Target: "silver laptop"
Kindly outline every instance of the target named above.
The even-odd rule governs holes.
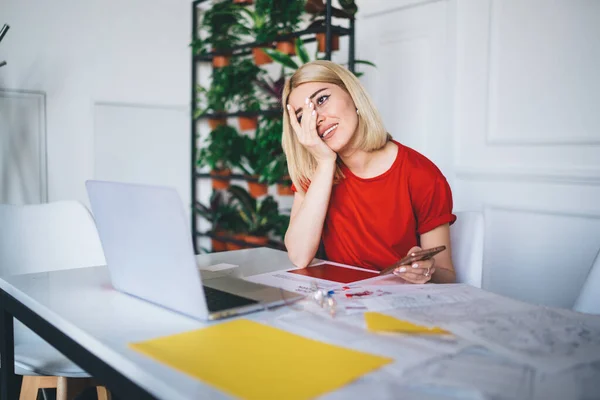
[[[100,181],[87,181],[86,185],[92,209],[107,262],[113,286],[118,290],[198,319],[211,320],[260,310],[300,299],[298,294],[224,275],[203,282],[196,263],[190,231],[180,197],[173,188]]]

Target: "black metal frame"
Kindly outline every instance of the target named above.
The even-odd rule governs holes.
[[[3,334],[0,343],[0,400],[13,400],[18,398],[19,389],[18,385],[19,379],[10,366],[14,366],[14,318],[16,318],[63,354],[90,374],[98,381],[107,386],[111,392],[123,399],[157,399],[145,390],[98,357],[29,308],[0,288],[0,330]]]
[[[207,118],[220,118],[246,116],[256,116],[263,115],[272,116],[281,115],[282,109],[263,110],[254,112],[242,111],[233,113],[207,114],[194,118],[197,109],[195,89],[198,81],[197,72],[197,63],[211,61],[215,55],[226,54],[222,52],[212,52],[204,55],[193,55],[191,63],[191,148],[191,204],[195,204],[197,196],[197,179],[209,177],[209,174],[199,173],[196,168],[197,150],[196,146],[197,128],[197,120]],[[325,58],[331,61],[333,33],[342,36],[349,36],[349,45],[348,68],[351,72],[355,72],[355,20],[353,16],[349,16],[350,24],[349,28],[332,25],[333,10],[332,5],[332,0],[326,0],[325,26],[316,27],[278,36],[274,41],[306,36],[303,40],[305,43],[316,41],[315,33],[325,33],[326,47]],[[227,51],[227,55],[238,56],[251,54],[251,48],[261,45],[270,46],[270,44],[254,42],[232,47]],[[194,0],[192,4],[192,42],[196,39],[198,24],[196,16],[197,6],[209,0]],[[197,253],[197,244],[196,237],[208,235],[197,231],[197,214],[192,209],[191,218],[191,227],[194,249]],[[240,175],[235,178],[250,181],[253,179]],[[227,240],[236,243],[232,238]]]

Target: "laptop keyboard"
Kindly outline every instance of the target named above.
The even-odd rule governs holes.
[[[203,286],[208,310],[212,312],[219,311],[254,304],[258,303],[258,301],[243,297],[223,291],[205,286]]]

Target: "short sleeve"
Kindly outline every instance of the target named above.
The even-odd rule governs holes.
[[[294,183],[291,184],[291,189],[293,193],[297,193],[298,191],[298,190]],[[302,191],[306,192],[307,191],[310,184],[310,180],[309,182],[306,186],[306,187],[302,188],[305,189]]]
[[[438,176],[432,179],[428,179],[421,182],[411,191],[413,207],[417,223],[417,231],[420,235],[430,231],[437,227],[448,223],[451,224],[455,222],[456,216],[452,213],[453,205],[452,194],[450,186],[444,176],[440,172]]]

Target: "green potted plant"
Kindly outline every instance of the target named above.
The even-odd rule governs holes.
[[[231,235],[232,230],[234,233],[239,226],[239,214],[236,208],[231,203],[231,197],[228,201],[223,191],[214,190],[211,195],[208,206],[196,201],[195,203],[194,210],[205,219],[212,224],[211,232],[211,245],[213,252],[223,251],[227,249],[227,244],[223,239]]]
[[[279,35],[284,35],[289,34],[297,30],[300,24],[302,15],[304,11],[304,1],[300,0],[256,0],[255,5],[255,11],[261,15],[267,15],[271,25],[276,28]],[[278,41],[277,48],[282,52],[286,54],[294,54],[294,39]]]
[[[205,146],[200,149],[198,153],[197,163],[198,167],[208,166],[211,170],[210,174],[213,176],[212,185],[214,189],[224,189],[229,186],[231,171],[232,167],[240,164],[240,155],[244,145],[241,137],[238,132],[234,127],[227,125],[220,125],[211,131],[204,142]]]
[[[236,81],[235,74],[235,69],[230,66],[223,67],[225,68],[214,69],[211,78],[211,82],[208,89],[197,85],[196,93],[198,94],[198,100],[199,106],[194,117],[196,118],[206,113],[210,113],[215,114],[208,121],[211,129],[215,129],[217,125],[222,125],[226,124],[226,118],[219,114],[225,114],[235,100]]]
[[[263,117],[253,139],[247,136],[243,138],[244,145],[239,166],[244,172],[249,177],[256,181],[249,180],[248,185],[251,195],[256,198],[265,195],[268,189],[268,185],[276,182],[278,178],[272,179],[271,165],[274,159],[283,153],[281,146],[282,124],[282,120],[279,118],[272,119]]]
[[[200,39],[204,45],[210,45],[215,53],[213,60],[213,65],[216,69],[228,65],[230,56],[229,52],[232,47],[241,43],[242,39],[239,21],[241,20],[241,13],[242,7],[228,1],[220,1],[213,4],[211,8],[207,9],[204,13],[200,23],[200,27],[207,32],[206,38]]]
[[[257,43],[258,45],[252,48],[253,57],[255,65],[261,65],[268,64],[272,62],[271,58],[264,52],[263,47],[271,47],[274,40],[277,34],[277,29],[270,21],[267,14],[262,13],[245,8],[242,10],[244,18],[241,23],[246,35],[251,36],[253,41]]]
[[[279,216],[274,224],[274,228],[272,233],[272,237],[277,240],[281,242],[282,247],[284,247],[283,243],[284,241],[285,235],[289,226],[290,216],[286,214],[281,214],[280,212]]]
[[[246,190],[239,186],[233,185],[228,189],[232,197],[232,204],[236,205],[241,219],[244,223],[245,241],[251,243],[258,245],[267,245],[269,238],[269,234],[278,229],[280,230],[282,225],[285,224],[286,216],[279,213],[278,204],[272,196],[268,196],[259,201],[251,196]]]
[[[267,105],[270,107],[282,107],[282,95],[286,77],[285,78],[285,73],[284,68],[282,68],[280,77],[276,80],[272,80],[268,75],[258,78],[255,83],[257,88],[266,96],[266,103],[272,103]]]
[[[266,49],[267,54],[276,62],[280,64],[284,69],[288,68],[295,71],[302,65],[311,61],[310,57],[307,52],[303,42],[299,37],[296,42],[296,50],[300,63],[296,62],[291,56],[279,51],[275,49]],[[362,64],[377,67],[374,63],[364,60],[354,60],[355,64]],[[314,58],[316,60],[324,59],[318,56],[318,48]],[[355,76],[359,77],[364,74],[361,72],[354,72]]]
[[[291,188],[291,180],[287,166],[287,161],[285,155],[282,153],[275,157],[269,165],[265,174],[267,181],[271,183],[277,183],[277,194],[281,196],[290,196],[294,194]]]
[[[242,111],[260,111],[260,107],[261,103],[257,92],[255,82],[267,73],[247,58],[237,58],[230,66],[233,71],[231,81],[235,83],[232,88],[235,94],[235,101],[239,106]],[[257,116],[247,117],[239,117],[239,124],[240,130],[256,129],[257,123]]]

